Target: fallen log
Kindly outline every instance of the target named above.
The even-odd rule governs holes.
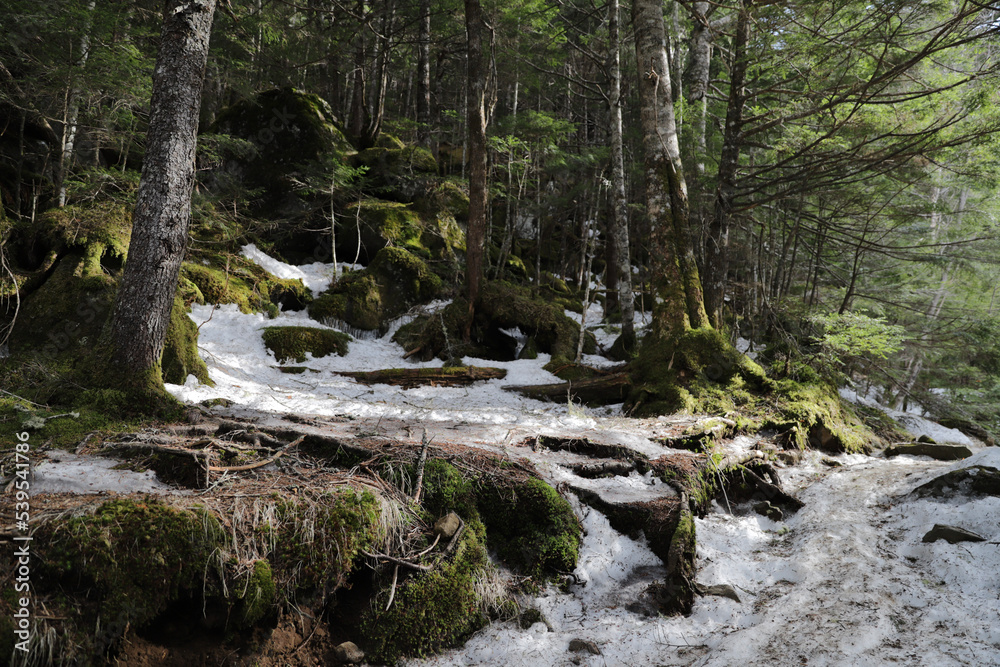
[[[466,386],[478,381],[505,378],[507,373],[506,369],[469,366],[471,367],[461,367],[386,369],[366,372],[341,372],[337,374],[351,377],[364,384],[386,384],[411,388],[422,386]]]
[[[616,374],[573,382],[542,385],[505,386],[505,390],[517,392],[527,397],[545,401],[562,402],[572,399],[593,407],[614,404],[623,402],[631,389],[631,381],[627,373],[616,373]]]

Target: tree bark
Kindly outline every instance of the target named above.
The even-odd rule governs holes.
[[[609,276],[613,271],[617,280],[609,281],[609,288],[613,281],[617,287],[617,300],[622,320],[622,340],[625,350],[630,352],[635,348],[634,313],[634,295],[632,290],[627,201],[625,184],[621,81],[619,18],[619,0],[611,0],[609,9],[610,87],[609,97],[611,121],[611,137],[612,196],[614,216],[611,233],[615,264],[609,267]]]
[[[486,93],[487,73],[482,41],[484,28],[484,22],[480,0],[465,0],[465,16],[467,36],[468,144],[469,183],[470,199],[467,235],[466,266],[466,293],[469,303],[469,317],[465,333],[467,338],[471,330],[472,318],[483,275],[484,247],[488,199],[487,185],[486,104]]]
[[[201,94],[216,0],[173,0],[167,5],[154,75],[145,156],[135,210],[128,258],[115,305],[112,329],[112,362],[123,386],[148,386],[151,381],[162,388],[159,368],[180,268],[187,245],[191,195],[194,182],[196,143]]]
[[[705,251],[705,305],[713,326],[721,327],[725,287],[727,278],[729,231],[731,225],[736,191],[736,180],[743,137],[743,115],[746,98],[745,84],[747,68],[747,47],[750,29],[749,10],[745,2],[741,2],[738,11],[736,33],[733,48],[730,89],[722,149],[718,171],[718,181],[714,211],[709,227]]]
[[[634,0],[632,12],[639,76],[640,117],[643,140],[647,212],[652,228],[653,289],[656,298],[651,333],[654,339],[670,339],[687,329],[706,326],[708,322],[690,231],[688,195],[680,153],[674,105],[671,96],[671,77],[666,50],[666,39],[662,4],[657,0]]]
[[[418,143],[426,147],[431,147],[431,84],[430,51],[431,27],[431,7],[430,0],[421,0],[420,7],[420,24],[418,40],[418,68],[416,106]]]

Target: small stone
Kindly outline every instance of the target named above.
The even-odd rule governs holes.
[[[971,532],[962,528],[940,524],[935,524],[933,528],[923,537],[922,541],[926,543],[943,539],[952,544],[960,542],[983,542],[986,538]]]
[[[828,467],[842,467],[843,464],[841,462],[831,458],[825,457],[820,460],[822,464]]]
[[[753,510],[757,513],[773,521],[777,522],[783,520],[783,513],[781,509],[772,505],[767,501],[757,503],[753,506]]]
[[[802,458],[802,454],[800,450],[781,450],[776,453],[777,459],[787,465],[794,465],[799,463]]]
[[[569,646],[569,650],[575,652],[588,652],[593,655],[601,655],[601,651],[594,642],[576,638],[570,641]]]
[[[352,642],[348,641],[341,644],[333,649],[333,655],[335,660],[340,664],[358,664],[364,661],[365,655],[363,651],[358,646]]]
[[[927,435],[922,435],[917,438],[917,443],[937,444],[934,439]]]
[[[455,535],[461,524],[461,520],[455,512],[451,512],[438,520],[434,525],[433,529],[435,533],[445,539],[449,539]]]
[[[696,583],[696,590],[700,595],[705,596],[725,597],[734,601],[740,604],[741,601],[734,587],[727,584],[721,584],[705,586]]]

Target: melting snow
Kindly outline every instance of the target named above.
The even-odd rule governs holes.
[[[737,507],[736,515],[718,510],[697,521],[699,582],[734,586],[742,602],[712,596],[698,599],[691,617],[646,616],[625,609],[649,583],[662,576],[662,564],[645,543],[616,533],[601,513],[576,504],[585,532],[575,583],[566,594],[550,588],[530,602],[544,613],[552,630],[540,622],[525,632],[511,622],[494,623],[470,639],[464,648],[411,664],[430,665],[652,665],[975,665],[1000,664],[1000,552],[1000,498],[913,499],[905,495],[924,481],[962,464],[1000,465],[1000,450],[984,450],[965,462],[952,465],[908,457],[839,456],[841,468],[827,468],[813,452],[803,464],[782,471],[785,487],[807,503],[801,511],[777,523]],[[261,341],[260,328],[277,325],[322,326],[301,313],[282,313],[276,320],[240,313],[235,306],[195,306],[191,316],[201,327],[199,346],[217,387],[201,386],[195,381],[167,387],[180,400],[195,402],[217,397],[229,398],[237,407],[272,412],[466,422],[504,443],[515,427],[532,433],[594,434],[654,456],[665,450],[652,440],[661,422],[598,417],[575,406],[537,402],[502,390],[504,385],[556,382],[542,367],[549,357],[504,363],[467,359],[466,363],[507,368],[508,377],[465,388],[427,388],[405,391],[395,387],[361,385],[336,373],[403,366],[438,366],[402,361],[400,348],[385,337],[351,343],[349,355],[306,360],[303,375],[285,375]],[[663,496],[662,483],[637,475],[609,480],[582,480],[554,464],[565,451],[528,454],[552,481],[570,481],[604,491],[611,485],[632,498]],[[985,536],[989,541],[977,544],[922,543],[922,536],[936,523],[954,524]],[[323,271],[298,267],[304,277],[249,246],[245,252],[275,274],[312,280]],[[906,427],[944,442],[966,442],[965,436],[914,419]],[[604,655],[568,654],[569,641],[576,637],[596,642]],[[743,450],[753,444],[740,438],[732,446]],[[600,313],[588,313],[588,325],[599,323]],[[315,293],[323,284],[306,282]]]

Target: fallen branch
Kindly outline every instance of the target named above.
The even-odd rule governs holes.
[[[211,472],[235,472],[246,471],[262,467],[272,463],[285,454],[290,449],[301,443],[307,437],[303,435],[287,445],[281,450],[271,457],[267,459],[249,464],[237,466],[213,466],[209,465],[207,469]]]
[[[568,393],[570,397],[590,406],[600,406],[624,402],[631,388],[631,381],[627,373],[617,373],[608,376],[563,383],[540,385],[505,386],[504,390],[516,392],[533,399],[556,402],[565,402]]]
[[[413,499],[415,503],[419,503],[421,494],[428,448],[430,441],[427,436],[427,431],[423,428],[422,439],[422,449],[417,464],[417,477]]]
[[[505,378],[507,373],[506,369],[469,366],[471,367],[437,368],[419,368],[387,369],[364,372],[339,372],[340,375],[351,377],[364,384],[386,384],[408,388],[423,386],[466,386],[478,381]]]

